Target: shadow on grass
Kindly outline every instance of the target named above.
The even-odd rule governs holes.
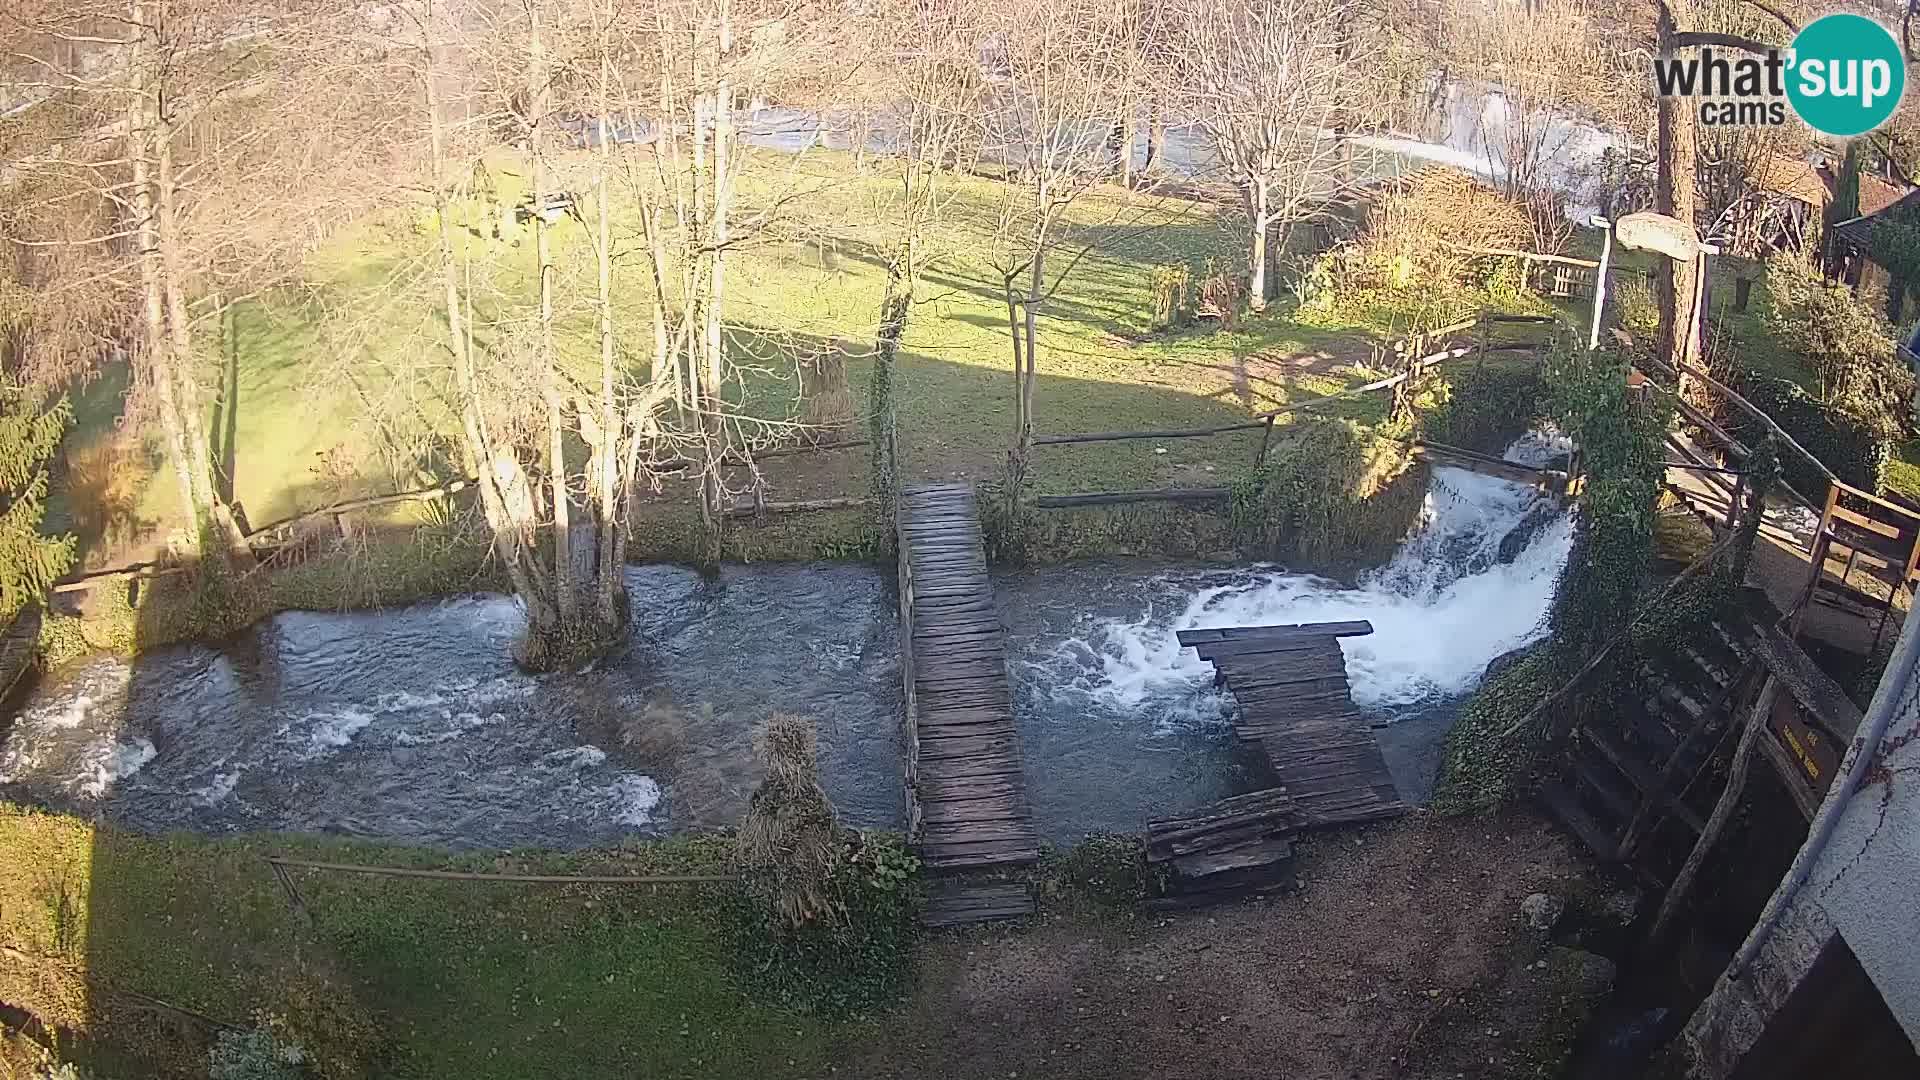
[[[279,1024],[336,1076],[432,1077],[821,1076],[850,1031],[758,1005],[733,961],[723,896],[710,890],[505,885],[294,873],[303,906],[292,905],[264,861],[271,850],[327,861],[458,868],[683,872],[718,865],[720,841],[674,840],[597,853],[480,855],[259,833],[220,838],[137,835],[67,817],[0,811],[0,839],[14,857],[0,874],[5,941],[60,960],[60,967],[8,968],[0,999],[82,1037],[82,1055],[109,1076],[203,1077],[206,1047],[223,1025]],[[907,476],[914,481],[996,477],[1012,427],[1011,373],[908,351],[900,360],[900,428]],[[1037,449],[1034,468],[1041,492],[1222,483],[1254,459],[1259,431],[1208,439],[1123,442]],[[1046,432],[1194,427],[1245,419],[1246,412],[1150,369],[1107,380],[1041,374],[1035,400]],[[320,560],[275,571],[273,606],[337,607],[370,597],[395,602],[486,585],[482,559],[462,577],[373,562],[335,571]],[[282,675],[276,650],[261,647],[263,626],[203,649],[194,679],[226,679],[270,689]],[[182,613],[208,598],[165,585],[140,598],[133,646],[174,639]],[[190,712],[171,706],[154,658],[136,660],[124,693],[154,695],[143,711],[166,719],[150,731],[125,733],[159,743],[196,722]],[[820,475],[864,493],[865,456],[856,451],[767,462],[776,498],[793,494],[786,473],[837,462]],[[871,360],[855,356],[847,372],[856,402],[864,395]],[[835,339],[773,335],[784,348],[831,348]],[[812,519],[791,519],[759,528],[813,529]],[[355,684],[350,665],[327,676]],[[296,785],[273,797],[301,799]]]

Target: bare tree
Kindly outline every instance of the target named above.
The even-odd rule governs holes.
[[[11,181],[53,191],[66,208],[110,219],[110,225],[37,241],[97,257],[88,273],[46,283],[59,300],[98,319],[106,297],[130,317],[99,319],[98,344],[124,342],[161,428],[192,534],[217,537],[212,554],[245,557],[240,529],[231,512],[231,477],[216,473],[208,427],[217,352],[204,341],[206,327],[220,325],[230,304],[285,281],[310,244],[317,219],[342,213],[354,187],[332,168],[342,161],[323,140],[340,130],[322,119],[342,102],[357,100],[351,92],[316,97],[302,53],[314,27],[336,13],[331,4],[310,5],[292,17],[277,5],[234,0],[103,0],[90,4],[47,4],[26,10],[18,21],[40,42],[58,45],[45,56],[14,54],[25,70],[41,75],[29,116],[47,113],[63,121],[4,165]],[[290,102],[299,100],[311,124],[289,125],[284,120]]]
[[[1527,206],[1535,227],[1535,249],[1556,250],[1571,234],[1560,193],[1581,179],[1576,143],[1585,120],[1610,126],[1642,97],[1645,74],[1628,68],[1625,54],[1587,0],[1544,0],[1519,11],[1503,6],[1473,6],[1447,23],[1449,59],[1461,73],[1489,88],[1489,102],[1478,114],[1476,134],[1487,155],[1489,172],[1510,198]]]
[[[1026,483],[1033,436],[1040,318],[1044,306],[1091,245],[1079,244],[1077,255],[1063,225],[1068,208],[1112,173],[1111,132],[1119,125],[1130,101],[1133,41],[1125,0],[1067,0],[1039,7],[1007,0],[987,10],[983,23],[990,67],[999,77],[985,112],[984,154],[1001,162],[1007,176],[994,260],[1008,323],[1016,401],[1015,431],[1004,485],[1010,511],[1018,508]],[[1063,247],[1069,250],[1060,267],[1049,266],[1051,257]]]
[[[1240,190],[1248,231],[1249,306],[1263,311],[1269,296],[1269,244],[1284,248],[1290,227],[1348,183],[1346,149],[1333,134],[1361,95],[1362,47],[1350,34],[1356,11],[1344,0],[1175,0],[1169,12],[1168,80],[1180,110],[1207,139],[1219,164]]]

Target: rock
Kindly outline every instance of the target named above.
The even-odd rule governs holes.
[[[1563,512],[1560,507],[1549,501],[1542,501],[1531,508],[1511,530],[1500,540],[1497,561],[1502,564],[1514,562],[1536,536],[1551,523],[1559,518]]]
[[[1521,912],[1527,919],[1530,926],[1537,930],[1548,930],[1558,918],[1564,909],[1564,901],[1543,893],[1533,893],[1524,898],[1520,905]]]
[[[1531,654],[1538,644],[1524,646],[1496,656],[1487,666],[1482,676],[1483,683],[1512,667]]]

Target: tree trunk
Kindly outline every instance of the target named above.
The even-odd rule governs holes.
[[[136,86],[128,108],[127,152],[131,169],[131,189],[142,293],[143,341],[134,355],[153,390],[184,512],[188,515],[195,544],[198,540],[203,517],[192,475],[190,444],[176,397],[176,377],[166,325],[165,300],[160,261],[160,247],[150,170],[153,137],[151,73],[144,28],[145,14],[143,0],[131,0],[128,18],[135,35],[131,74]]]
[[[1683,222],[1688,228],[1695,228],[1696,119],[1691,100],[1675,96],[1661,96],[1658,101],[1656,209]],[[1658,290],[1660,307],[1660,352],[1680,373],[1680,391],[1689,389],[1685,366],[1694,363],[1698,348],[1698,334],[1693,319],[1695,281],[1693,262],[1663,258]],[[1691,28],[1691,0],[1657,0],[1658,55],[1673,55],[1676,35]]]
[[[565,454],[565,421],[561,379],[555,363],[553,328],[553,266],[550,235],[546,221],[547,192],[544,168],[544,129],[548,107],[547,70],[537,6],[529,4],[529,98],[531,112],[528,146],[539,298],[539,354],[546,407],[547,441],[544,458],[552,521],[552,564],[553,599],[559,622],[558,627],[529,626],[530,634],[558,632],[562,637],[578,635],[578,589],[574,572],[568,475]]]
[[[725,368],[722,316],[725,294],[731,182],[732,121],[731,116],[731,88],[726,68],[731,59],[732,36],[728,0],[721,0],[720,16],[715,45],[714,68],[716,77],[713,98],[714,120],[712,155],[712,192],[707,239],[711,250],[708,294],[704,313],[705,361],[702,372],[702,406],[709,415],[705,498],[710,559],[718,559],[719,515],[722,510],[720,463],[726,454],[727,432],[720,410]]]
[[[596,190],[596,250],[601,364],[600,437],[595,458],[598,501],[596,612],[602,634],[609,634],[624,621],[623,545],[618,541],[624,530],[618,482],[621,445],[624,432],[616,398],[616,364],[608,174],[611,168],[612,141],[602,128]],[[609,54],[610,46],[603,28],[600,46],[600,110],[603,124],[612,111],[608,91],[612,75]],[[611,22],[611,2],[606,15]],[[657,320],[660,307],[656,301],[655,310]]]
[[[436,84],[438,51],[434,0],[426,0],[421,17],[426,30],[424,90],[429,127],[433,196],[438,226],[437,235],[449,349],[452,354],[466,461],[478,479],[482,505],[492,535],[495,553],[499,556],[515,592],[526,605],[530,624],[551,622],[553,617],[524,556],[527,540],[522,523],[512,511],[502,479],[517,474],[517,468],[502,469],[503,456],[493,452],[480,397],[471,336],[463,307],[460,282],[453,254],[451,208],[446,196],[446,165],[444,120]],[[504,456],[505,465],[512,466],[511,456]]]
[[[1145,175],[1151,175],[1161,166],[1164,155],[1166,132],[1164,118],[1156,107],[1150,113],[1148,123],[1147,151],[1141,172]]]
[[[1249,214],[1252,226],[1251,250],[1249,256],[1249,277],[1248,300],[1250,309],[1256,313],[1265,311],[1267,301],[1268,227],[1269,188],[1264,180],[1256,179],[1251,182],[1249,197]]]

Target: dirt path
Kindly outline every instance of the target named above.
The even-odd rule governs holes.
[[[1443,1075],[1533,1075],[1480,1061],[1532,1054],[1533,1047],[1501,1047],[1501,1039],[1441,1038],[1463,1016],[1477,1036],[1486,1010],[1462,1006],[1465,999],[1491,996],[1525,1014],[1554,1012],[1546,969],[1540,969],[1540,1008],[1514,990],[1516,973],[1532,973],[1546,935],[1528,927],[1520,902],[1535,891],[1563,897],[1582,888],[1588,874],[1565,840],[1535,816],[1518,814],[1500,819],[1445,821],[1423,815],[1372,829],[1319,837],[1303,850],[1301,892],[1278,900],[1171,917],[1089,923],[1056,915],[1023,932],[949,937],[929,950],[913,1008],[887,1023],[874,1042],[843,1055],[835,1075],[878,1078],[1150,1077],[1161,1080],[1255,1077],[1301,1080]]]

